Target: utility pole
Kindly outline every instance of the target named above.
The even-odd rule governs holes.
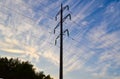
[[[63,79],[63,35],[67,32],[68,37],[69,36],[69,32],[68,29],[65,29],[63,32],[63,23],[69,16],[70,21],[71,20],[71,16],[72,15],[68,14],[63,18],[63,12],[65,9],[69,10],[69,6],[67,4],[64,8],[62,4],[61,3],[61,8],[59,12],[57,14],[55,18],[56,21],[59,14],[60,16],[60,21],[54,29],[54,33],[55,35],[55,31],[60,25],[60,33],[55,40],[55,46],[57,42],[58,37],[59,39],[60,37],[60,60],[59,67],[60,65],[59,72],[59,79]]]

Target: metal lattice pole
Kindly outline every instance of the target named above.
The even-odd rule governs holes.
[[[59,25],[60,27],[60,35],[58,35],[55,41],[55,46],[57,42],[58,37],[59,39],[60,37],[60,60],[59,67],[60,65],[59,72],[59,79],[63,79],[63,34],[67,32],[68,37],[69,36],[69,32],[68,29],[65,29],[63,32],[63,22],[67,19],[65,18],[69,17],[71,21],[71,15],[69,14],[63,18],[63,12],[65,9],[69,10],[69,6],[68,5],[64,7],[63,7],[61,3],[61,9],[57,14],[55,18],[57,21],[57,16],[60,15],[60,21],[54,29],[54,34],[56,29]]]

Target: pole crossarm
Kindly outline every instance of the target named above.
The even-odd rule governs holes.
[[[63,33],[65,34],[67,31],[67,35],[69,38],[69,30],[67,29],[65,29]]]
[[[66,28],[62,34],[65,35],[66,32],[68,37],[69,37],[69,30],[67,29]],[[55,46],[57,43],[57,39],[60,38],[60,34],[56,37],[55,42]]]
[[[61,11],[61,10],[64,11],[65,9],[69,10],[69,6],[67,4],[66,6],[61,8],[58,12],[55,17],[56,22],[57,20],[57,18]]]
[[[63,18],[62,23],[65,22],[65,21],[68,17],[71,21],[71,14],[68,14]],[[55,35],[55,30],[60,26],[60,22],[59,22],[54,29],[54,33]]]

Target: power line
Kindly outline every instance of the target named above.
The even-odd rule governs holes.
[[[79,41],[71,37],[70,36],[71,39],[78,43],[81,43]],[[113,53],[114,51],[114,50],[117,51],[115,49],[117,48],[114,48]],[[112,39],[111,41],[113,42]],[[85,45],[84,44],[84,46],[85,46]],[[68,50],[68,49],[67,48],[67,50]]]
[[[16,11],[4,5],[3,4],[4,7],[15,12],[16,13],[25,17],[31,20],[32,21],[36,21],[32,18],[24,15],[23,14]],[[49,18],[52,20],[53,20],[53,18],[46,16]],[[76,39],[72,38],[73,39],[75,40]],[[77,41],[78,40],[76,40],[76,41]],[[112,41],[112,40],[111,39],[111,41]]]
[[[35,20],[33,18],[26,16],[12,9],[8,7],[4,6],[5,7],[12,11],[13,11],[18,14],[23,16],[31,20],[31,21]],[[71,37],[70,36],[71,39],[79,43],[80,42],[75,39]],[[47,16],[49,18],[52,20],[53,20],[53,19]],[[109,39],[112,43],[113,41]]]

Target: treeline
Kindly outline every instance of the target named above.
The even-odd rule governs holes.
[[[5,57],[3,58],[4,57],[0,57],[0,78],[7,79],[54,79],[49,76],[51,75],[45,75],[42,71],[40,72],[35,72],[35,68],[34,70],[32,63],[31,65],[28,61],[21,61],[18,59],[12,59],[14,58],[9,59]]]

